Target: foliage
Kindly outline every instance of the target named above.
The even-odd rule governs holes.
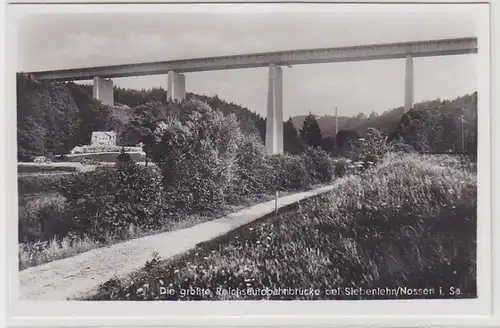
[[[216,95],[211,97],[207,96],[190,94],[188,92],[187,97],[190,98],[196,98],[203,102],[206,102],[211,108],[215,108],[221,111],[226,116],[233,114],[238,118],[241,133],[245,135],[259,135],[263,142],[265,139],[266,124],[265,119],[258,114],[245,107],[221,99]]]
[[[337,148],[342,156],[351,157],[351,154],[354,150],[358,141],[359,137],[360,137],[356,131],[350,130],[340,130],[337,134],[335,139]]]
[[[67,204],[64,198],[55,192],[50,194],[45,194],[44,197],[30,197],[25,199],[21,198],[19,206],[18,235],[20,241],[30,241],[38,239],[46,240],[57,234],[65,234],[72,229],[73,225],[67,214]]]
[[[302,142],[298,135],[297,131],[293,124],[292,118],[290,118],[285,122],[283,124],[283,132],[284,152],[292,154],[298,154],[303,151],[303,147]]]
[[[24,243],[19,244],[18,258],[19,270],[64,258],[68,257],[99,247],[100,243],[93,240],[87,236],[68,235],[60,239],[53,237],[52,239],[44,241],[38,240],[34,242]]]
[[[123,147],[119,155],[117,156],[116,161],[116,165],[130,165],[135,163],[130,155],[131,154],[126,153],[124,147]]]
[[[362,161],[367,162],[377,163],[383,158],[386,153],[388,149],[386,142],[387,137],[382,135],[379,131],[373,128],[368,128],[366,132],[365,137],[362,143],[361,153],[359,157]]]
[[[283,191],[286,190],[302,190],[308,188],[311,184],[309,173],[302,157],[297,155],[281,154],[277,154],[269,157],[269,161],[272,168],[271,184],[275,190]]]
[[[322,134],[315,116],[310,113],[305,119],[300,130],[300,136],[302,141],[306,146],[315,147],[320,147],[322,143]]]
[[[410,145],[420,152],[440,153],[453,152],[462,152],[462,146],[461,139],[464,138],[464,151],[472,154],[476,152],[477,148],[477,93],[458,98],[452,101],[436,101],[418,104],[403,116],[396,130],[391,136],[390,140],[396,142],[402,142]],[[462,116],[464,124],[462,132]]]
[[[475,176],[467,171],[441,165],[437,160],[409,155],[402,157],[388,157],[379,167],[368,171],[361,176],[352,176],[339,180],[337,188],[328,194],[312,198],[282,213],[240,228],[215,240],[199,245],[193,251],[175,259],[163,261],[154,260],[126,280],[114,280],[102,285],[98,293],[89,299],[136,300],[183,300],[336,299],[471,298],[477,297],[476,278],[476,210],[477,182]],[[325,295],[325,289],[336,290],[338,286],[368,289],[380,287],[409,289],[435,287],[435,293],[431,295],[400,294],[350,295],[343,293]],[[311,288],[323,291],[318,295],[244,295],[240,293],[216,294],[217,289],[261,290],[267,288],[290,288]],[[189,295],[180,292],[191,288],[209,289],[212,293]],[[174,294],[158,295],[161,285],[173,289]],[[450,287],[460,287],[460,295],[450,295]]]
[[[56,192],[60,191],[62,186],[68,183],[76,177],[76,175],[70,174],[51,174],[49,175],[32,175],[18,176],[17,182],[18,186],[18,195],[20,196],[45,192]]]
[[[259,137],[254,136],[242,137],[237,150],[237,168],[236,175],[237,177],[233,184],[234,190],[230,195],[239,197],[252,194],[263,194],[274,191],[271,182],[273,173],[273,168],[270,163],[267,152]]]
[[[100,168],[93,171],[78,175],[76,179],[63,187],[62,194],[67,199],[68,211],[73,219],[75,226],[74,231],[80,235],[87,234],[91,237],[100,238],[107,233],[117,236],[125,235],[130,224],[140,227],[152,229],[162,224],[165,205],[161,176],[154,170],[132,163],[125,165],[117,165],[112,168]]]
[[[412,146],[404,143],[393,142],[389,144],[389,151],[399,153],[405,153],[409,154],[411,153],[415,153],[416,151]]]
[[[153,123],[164,118],[167,115],[189,116],[188,112],[180,110],[179,104],[166,102],[166,91],[161,88],[155,88],[148,90],[133,90],[114,87],[115,106],[105,106],[92,98],[92,86],[72,83],[64,83],[60,84],[34,81],[28,74],[18,73],[17,78],[17,123],[18,161],[29,161],[38,156],[46,156],[50,154],[66,154],[75,146],[89,144],[92,132],[114,130],[117,134],[117,140],[120,144],[135,146],[149,136],[147,122]],[[233,113],[240,119],[240,127],[243,134],[259,134],[264,141],[265,131],[265,122],[262,117],[241,106],[223,101],[216,97],[195,96],[214,104],[226,114]],[[187,97],[194,97],[192,93]]]
[[[28,165],[18,164],[18,170],[17,168],[18,173],[22,174],[25,173],[38,173],[49,172],[53,173],[60,172],[76,172],[76,167],[72,166],[62,165]]]
[[[335,169],[333,165],[332,161],[329,155],[323,149],[310,147],[306,149],[303,158],[305,163],[305,167],[310,177],[312,183],[314,184],[331,182],[335,174]]]
[[[343,158],[339,159],[337,159],[334,163],[334,164],[335,175],[338,177],[342,177],[351,173],[350,168],[350,164],[351,160]]]
[[[237,157],[237,145],[241,135],[237,119],[234,115],[225,116],[219,111],[213,110],[207,105],[197,100],[191,100],[182,105],[192,113],[184,120],[169,118],[159,123],[154,133],[155,138],[153,143],[147,147],[148,155],[162,171],[164,186],[169,199],[175,203],[175,208],[188,213],[209,211],[213,211],[222,205],[235,177]]]

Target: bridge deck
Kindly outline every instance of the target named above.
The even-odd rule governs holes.
[[[81,68],[47,71],[31,72],[32,76],[38,80],[66,81],[81,80],[90,80],[97,76],[103,78],[112,78],[136,76],[166,74],[171,70],[181,73],[191,72],[261,67],[266,67],[272,63],[279,65],[291,65],[321,63],[355,61],[374,60],[404,58],[409,54],[415,57],[454,55],[477,53],[477,38],[462,38],[458,39],[451,39],[397,43],[367,45],[346,47],[308,49],[248,54],[200,58],[155,62]]]

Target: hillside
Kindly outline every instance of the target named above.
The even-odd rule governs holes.
[[[175,103],[167,102],[166,90],[159,88],[144,90],[137,90],[118,88],[114,89],[115,106],[105,106],[92,98],[92,86],[72,83],[53,83],[32,81],[27,75],[20,73],[17,77],[17,113],[18,161],[30,161],[36,156],[68,153],[73,147],[90,143],[90,138],[93,131],[104,130],[116,130],[118,137],[118,144],[128,146],[136,146],[141,140],[141,132],[145,124],[173,115],[184,117],[189,114]],[[476,147],[477,111],[477,92],[450,100],[436,100],[417,103],[410,112],[402,116],[403,107],[388,110],[380,115],[373,113],[369,116],[359,114],[354,117],[339,117],[339,130],[354,130],[360,135],[364,134],[367,128],[372,127],[390,136],[391,140],[395,139],[412,145],[417,149],[428,152],[438,152],[455,151],[461,148],[460,115],[464,114],[464,126],[467,148],[471,149]],[[186,98],[195,97],[207,103],[213,108],[220,110],[226,115],[233,114],[238,118],[243,133],[260,135],[261,139],[265,140],[265,119],[247,108],[223,100],[215,96],[211,97],[187,93]],[[316,119],[324,139],[334,143],[335,129],[335,116],[324,116]],[[292,117],[293,124],[297,130],[301,128],[305,116]]]
[[[166,90],[159,88],[155,88],[148,90],[135,90],[119,88],[114,89],[115,106],[105,106],[92,98],[92,86],[72,83],[59,83],[39,82],[32,80],[27,74],[19,73],[17,77],[17,117],[18,161],[28,161],[37,156],[43,155],[47,156],[67,153],[76,146],[89,144],[92,132],[100,130],[116,130],[119,144],[134,146],[140,141],[138,136],[139,122],[145,118],[154,121],[170,115],[187,116],[175,104],[166,102]],[[186,98],[197,97],[227,114],[232,113],[239,119],[242,131],[247,134],[254,133],[264,137],[265,133],[265,119],[247,109],[233,103],[226,102],[216,97],[208,97],[188,93]]]
[[[339,130],[354,130],[360,134],[364,133],[369,126],[390,135],[393,134],[400,124],[403,113],[403,106],[398,108],[390,109],[379,115],[373,113],[369,116],[359,114],[354,117],[339,116]],[[462,96],[452,100],[438,100],[426,101],[415,104],[413,110],[443,110],[448,113],[462,108],[467,121],[471,121],[477,111],[474,101],[474,97],[477,97],[477,93]],[[335,137],[335,116],[326,115],[326,116],[316,118],[324,137]],[[304,120],[306,115],[292,117],[295,128],[300,129]]]

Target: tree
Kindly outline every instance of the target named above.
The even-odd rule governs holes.
[[[367,117],[364,113],[359,113],[356,117],[356,119],[360,120],[364,120],[368,118]]]
[[[306,146],[315,147],[320,147],[322,143],[322,136],[320,128],[316,119],[313,114],[309,113],[306,117],[303,123],[302,127],[300,131],[300,136],[303,142]]]
[[[296,129],[295,128],[291,116],[287,121],[283,123],[284,148],[284,151],[288,153],[295,154],[302,152],[303,148]]]
[[[336,138],[336,142],[337,146],[339,149],[343,149],[349,146],[351,143],[356,141],[359,137],[358,133],[356,131],[352,130],[341,130],[337,133]]]
[[[321,146],[327,153],[331,154],[336,153],[336,142],[335,137],[327,137],[322,140],[322,146]]]
[[[378,113],[375,112],[375,111],[371,111],[373,112],[369,115],[369,119],[372,120],[378,117]]]
[[[211,109],[207,104],[197,100],[191,100],[181,104],[182,109],[191,113],[187,118],[181,119],[170,117],[155,124],[152,143],[145,147],[145,151],[161,170],[165,190],[170,200],[179,211],[183,210],[187,213],[211,212],[219,208],[224,202],[236,176],[238,143],[241,138],[239,123],[234,115],[224,116],[222,112]]]

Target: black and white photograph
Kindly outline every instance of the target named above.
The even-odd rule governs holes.
[[[480,32],[479,3],[399,10],[396,4],[369,10],[363,6],[337,11],[337,4],[317,4],[309,11],[288,11],[285,4],[276,11],[224,11],[225,5],[210,11],[170,11],[167,3],[161,12],[31,11],[19,18],[16,28],[15,77],[16,130],[17,186],[17,273],[19,299],[33,301],[301,301],[458,300],[478,299],[478,222],[490,218],[478,215],[479,189],[480,162],[489,156],[485,129],[479,104],[483,99],[479,57],[488,41]]]

